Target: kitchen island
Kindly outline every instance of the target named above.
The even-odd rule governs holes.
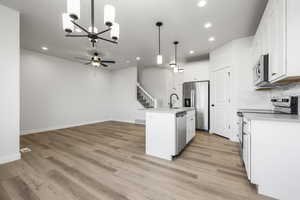
[[[150,109],[146,111],[146,154],[168,160],[172,160],[174,156],[178,155],[185,147],[195,136],[195,109],[190,107],[188,108],[166,108]]]

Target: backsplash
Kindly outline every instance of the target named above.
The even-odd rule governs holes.
[[[284,86],[280,86],[282,87],[271,90],[271,96],[281,96],[288,95],[297,96],[299,95],[300,97],[300,83],[292,83]]]

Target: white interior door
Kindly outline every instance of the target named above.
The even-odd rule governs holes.
[[[211,116],[212,124],[212,128],[211,132],[225,137],[230,138],[230,131],[229,133],[230,126],[229,126],[231,117],[230,110],[230,69],[228,66],[227,68],[223,68],[213,72],[212,75],[212,99],[211,108],[212,118]]]

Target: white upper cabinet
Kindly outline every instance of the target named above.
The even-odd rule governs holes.
[[[253,49],[254,63],[258,62],[260,55],[269,54],[269,80],[271,83],[298,80],[300,79],[300,63],[298,59],[296,63],[297,52],[300,45],[299,33],[300,25],[299,21],[300,17],[298,10],[300,9],[300,0],[269,0],[268,4],[266,8],[253,41]]]

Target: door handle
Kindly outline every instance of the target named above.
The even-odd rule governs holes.
[[[215,105],[213,104],[210,106],[215,107]]]

